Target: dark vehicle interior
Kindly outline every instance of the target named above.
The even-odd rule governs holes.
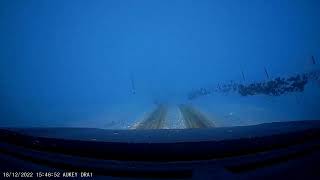
[[[320,121],[310,120],[309,121],[277,122],[248,126],[177,130],[172,129],[142,130],[106,130],[90,128],[5,128],[0,130],[0,169],[7,171],[12,171],[16,170],[28,172],[61,172],[60,177],[66,172],[91,172],[95,179],[143,179],[147,178],[172,179],[267,179],[275,178],[290,179],[318,179],[320,175],[319,170],[320,150]]]

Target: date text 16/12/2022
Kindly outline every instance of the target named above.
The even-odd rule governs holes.
[[[51,172],[3,172],[3,177],[6,178],[21,178],[23,177],[28,178],[28,177],[32,178],[36,177],[37,178],[47,178],[45,177],[52,178],[57,178],[61,177],[68,178],[66,177],[75,178],[79,177],[84,178],[89,178],[93,177],[93,173],[91,172],[53,172],[49,171]]]

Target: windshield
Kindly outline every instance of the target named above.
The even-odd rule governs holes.
[[[111,129],[167,129],[210,128],[236,126],[243,126],[282,121],[315,120],[320,118],[320,75],[320,26],[319,15],[320,2],[315,0],[293,1],[280,0],[258,1],[213,1],[209,0],[197,1],[186,0],[176,1],[167,0],[155,1],[101,1],[71,0],[45,1],[1,0],[0,5],[0,127],[77,127]]]

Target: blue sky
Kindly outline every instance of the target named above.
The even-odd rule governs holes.
[[[183,0],[177,1],[167,0],[151,1],[145,0],[129,1],[116,0],[112,1],[96,0],[59,0],[55,1],[43,0],[1,0],[0,5],[0,98],[0,115],[9,122],[27,121],[31,119],[77,118],[94,114],[119,102],[124,103],[132,99],[130,78],[132,73],[135,79],[137,94],[134,100],[145,99],[177,99],[181,100],[189,90],[217,82],[233,80],[241,81],[241,66],[249,80],[265,80],[263,67],[267,67],[271,76],[284,75],[308,70],[308,59],[313,55],[319,59],[320,55],[320,0],[229,0],[219,1],[203,0],[199,1]]]

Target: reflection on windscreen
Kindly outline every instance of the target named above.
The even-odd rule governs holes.
[[[313,120],[320,118],[320,111],[316,109],[320,104],[320,41],[319,37],[320,27],[319,15],[320,2],[311,0],[292,2],[281,0],[246,2],[234,0],[221,2],[208,0],[200,1],[112,1],[36,1],[0,1],[0,48],[0,127],[83,127],[109,129],[172,129],[211,128],[231,126],[243,126],[280,121]]]

